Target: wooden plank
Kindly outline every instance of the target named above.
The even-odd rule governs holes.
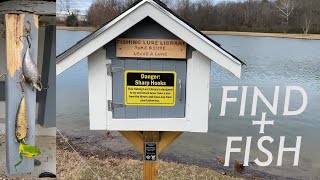
[[[126,138],[129,142],[133,144],[136,149],[142,154],[143,154],[144,148],[144,144],[143,144],[144,142],[142,133],[139,131],[119,131],[120,134]]]
[[[160,132],[160,141],[158,146],[159,152],[160,153],[162,153],[165,149],[167,147],[177,138],[184,132],[175,132],[163,131],[165,132]]]
[[[187,50],[187,45],[184,41],[180,40],[172,39],[144,39],[122,38],[117,38],[116,41],[116,56],[119,57],[127,57],[150,58],[167,58],[184,59],[186,58]]]
[[[21,73],[22,59],[25,51],[28,46],[25,38],[21,38],[23,42],[18,38],[24,34],[23,28],[27,25],[27,21],[29,21],[31,25],[31,34],[32,40],[31,42],[32,46],[30,51],[35,63],[37,63],[38,39],[38,19],[36,15],[28,14],[5,14],[6,28],[6,46],[7,62],[6,89],[6,155],[7,169],[9,174],[17,174],[31,172],[34,167],[34,159],[29,159],[25,158],[15,171],[14,165],[19,161],[19,143],[16,142],[15,133],[15,123],[17,110],[22,96],[20,85],[17,83],[20,81],[19,77]],[[25,92],[25,97],[27,109],[28,127],[26,142],[28,144],[35,145],[35,124],[36,102],[36,91],[35,91],[23,84]]]
[[[56,29],[54,25],[50,25],[46,27],[45,35],[46,34],[45,38],[43,58],[43,63],[41,76],[41,80],[44,87],[50,87],[48,88],[44,88],[39,94],[38,120],[39,124],[44,127],[56,127],[56,79],[55,64],[56,60],[55,56],[56,52]]]
[[[56,14],[56,4],[55,2],[37,1],[8,1],[0,3],[0,14],[18,14],[31,13],[39,15],[46,15],[55,16]]]
[[[158,161],[156,162],[144,162],[143,165],[143,172],[144,180],[157,180],[158,178],[158,169],[159,163]],[[144,142],[159,142],[159,131],[145,131],[144,130],[143,135]],[[157,155],[158,156],[159,152],[158,150]],[[158,157],[156,158],[158,159]],[[144,158],[144,155],[143,156]]]

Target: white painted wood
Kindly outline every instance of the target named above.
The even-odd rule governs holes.
[[[107,130],[134,131],[190,131],[190,123],[185,119],[187,118],[158,118],[156,119],[113,119],[110,121],[108,121],[108,125]]]
[[[88,57],[88,69],[89,69],[88,73],[89,97],[89,105],[90,127],[91,130],[105,130],[107,126],[107,99],[106,100],[107,95],[106,69],[106,53],[104,49],[100,48],[95,52]]]
[[[122,33],[124,32],[146,17],[147,17],[147,13],[143,13],[139,10],[140,11],[132,11],[129,16],[123,16],[122,20],[117,22],[117,23],[107,28],[107,31],[105,31],[97,37],[85,44],[81,47],[73,52],[68,56],[63,59],[59,60],[59,58],[56,67],[56,74],[58,75],[78,62],[106,44]],[[116,20],[119,18],[115,19]]]
[[[118,18],[114,19],[113,21],[102,28],[104,31],[92,40],[80,46],[80,44],[71,48],[62,55],[63,59],[58,59],[57,68],[57,75],[58,75],[98,49],[140,21],[147,16],[151,17],[154,20],[174,34],[202,53],[210,59],[228,70],[238,77],[241,75],[241,63],[200,34],[166,10],[152,0],[144,0]],[[70,53],[69,55],[63,55]]]
[[[209,98],[210,77],[211,61],[201,53],[197,51],[193,51],[191,59],[188,59],[187,66],[187,70],[186,103],[186,116],[190,123],[190,132],[207,132],[208,130]]]
[[[106,96],[107,98],[105,99],[110,100],[112,101],[113,100],[112,96],[113,98],[112,89],[112,76],[108,76],[108,70],[106,66],[106,69],[105,74],[107,87],[106,88],[106,93],[107,95]],[[109,123],[112,119],[113,117],[113,113],[112,111],[108,111],[108,102],[106,107],[107,113],[106,111],[107,115],[106,120],[107,125],[107,129],[108,129]],[[106,64],[111,65],[111,59],[107,59]]]

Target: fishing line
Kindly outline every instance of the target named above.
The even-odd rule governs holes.
[[[95,172],[89,165],[81,156],[73,147],[69,142],[68,142],[66,137],[62,135],[62,134],[57,128],[57,131],[60,135],[71,148],[80,158],[82,162],[84,162],[89,169],[93,172],[98,179],[99,180],[101,180],[101,178],[98,173]]]

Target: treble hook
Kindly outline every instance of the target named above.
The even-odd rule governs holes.
[[[20,36],[19,39],[23,44],[22,38],[21,40],[22,37],[27,39],[28,45],[29,50],[31,47],[31,42],[29,42],[32,40],[30,35],[26,35],[24,36]],[[29,39],[30,37],[30,40]]]
[[[23,40],[22,42],[21,38],[22,37],[26,38],[28,43],[28,47],[31,48],[31,40],[32,42],[31,33],[31,23],[28,21],[27,20],[28,27],[25,27],[24,30],[26,33],[26,35],[22,36],[19,37],[19,39],[23,44]]]

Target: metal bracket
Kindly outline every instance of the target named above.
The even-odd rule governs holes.
[[[111,101],[113,100],[108,100],[108,111],[112,111],[113,109],[118,108],[125,107],[125,105],[120,103],[115,103]]]
[[[108,76],[112,76],[112,64],[110,63],[111,64],[106,64],[107,68],[107,74]]]
[[[112,76],[112,73],[121,72],[123,72],[125,69],[121,67],[112,67],[112,64],[108,64],[106,65],[107,67],[107,74],[108,76]]]

